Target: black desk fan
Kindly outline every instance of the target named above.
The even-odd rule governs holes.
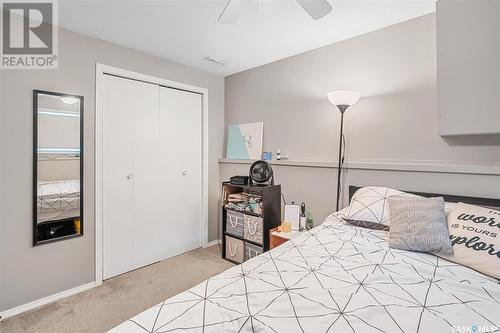
[[[267,186],[270,182],[270,185],[274,185],[274,181],[273,172],[271,165],[266,161],[262,160],[258,160],[252,164],[249,171],[250,183],[251,186]]]

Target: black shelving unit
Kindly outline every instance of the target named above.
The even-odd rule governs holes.
[[[281,185],[252,186],[244,185],[235,185],[228,182],[222,182],[222,189],[223,196],[222,203],[222,224],[223,228],[222,247],[222,258],[236,264],[240,264],[226,257],[226,235],[263,248],[263,252],[269,251],[269,230],[281,225]],[[262,196],[262,214],[257,214],[250,212],[233,211],[257,217],[262,217],[263,223],[263,237],[262,244],[257,243],[230,233],[226,233],[227,211],[232,209],[225,208],[228,195],[234,193],[240,193],[242,192]]]

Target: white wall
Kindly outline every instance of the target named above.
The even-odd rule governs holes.
[[[209,240],[217,239],[217,200],[219,191],[218,168],[217,161],[222,155],[224,124],[224,78],[129,49],[64,30],[59,31],[59,70],[16,70],[2,71],[1,128],[0,132],[2,172],[0,179],[2,196],[0,218],[0,248],[3,255],[0,268],[2,287],[0,298],[0,311],[4,310],[93,281],[94,275],[94,138],[95,64],[101,63],[171,80],[207,88],[209,95]],[[84,237],[33,247],[32,242],[32,89],[37,89],[84,96]]]

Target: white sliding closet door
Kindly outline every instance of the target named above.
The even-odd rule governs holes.
[[[139,83],[105,75],[102,83],[103,129],[103,220],[103,275],[105,279],[133,269],[134,263],[130,258],[134,258],[134,251],[133,180],[128,178],[133,174],[133,135],[134,109],[132,105],[134,104],[136,87],[140,89]]]
[[[142,86],[136,91],[135,102],[131,106],[134,110],[133,136],[134,140],[133,146],[134,162],[133,170],[134,198],[133,208],[134,212],[134,234],[135,268],[153,263],[168,256],[168,250],[167,245],[163,238],[167,231],[163,219],[162,212],[165,208],[163,203],[165,199],[163,195],[168,185],[158,181],[161,171],[158,165],[161,153],[160,148],[159,105],[159,86],[146,83],[138,83]]]
[[[162,185],[158,183],[159,171],[158,165],[159,133],[159,86],[132,80],[105,75],[103,83],[103,244],[103,268],[104,278],[108,278],[154,262],[160,259],[167,251],[161,243],[161,236],[165,231],[158,203],[161,199]]]
[[[175,252],[180,253],[201,246],[201,201],[202,189],[201,185],[202,179],[202,98],[200,94],[169,88],[160,87],[160,119],[161,151],[169,153],[161,155],[162,170],[166,170],[163,181],[170,183],[172,191],[168,194],[169,202],[179,209],[172,209],[168,217],[165,221],[168,225],[169,231],[169,239]]]
[[[201,246],[202,150],[202,95],[108,75],[104,75],[102,87],[103,133],[103,275],[104,279],[156,262]]]

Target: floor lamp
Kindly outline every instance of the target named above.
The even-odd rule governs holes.
[[[341,114],[341,118],[339,146],[338,172],[337,185],[337,194],[336,211],[340,210],[339,209],[340,192],[341,170],[344,161],[343,150],[343,143],[344,139],[343,132],[343,119],[344,113],[347,109],[355,104],[359,101],[360,97],[360,93],[355,91],[340,90],[338,91],[333,91],[327,94],[327,97],[330,102],[338,108]]]

